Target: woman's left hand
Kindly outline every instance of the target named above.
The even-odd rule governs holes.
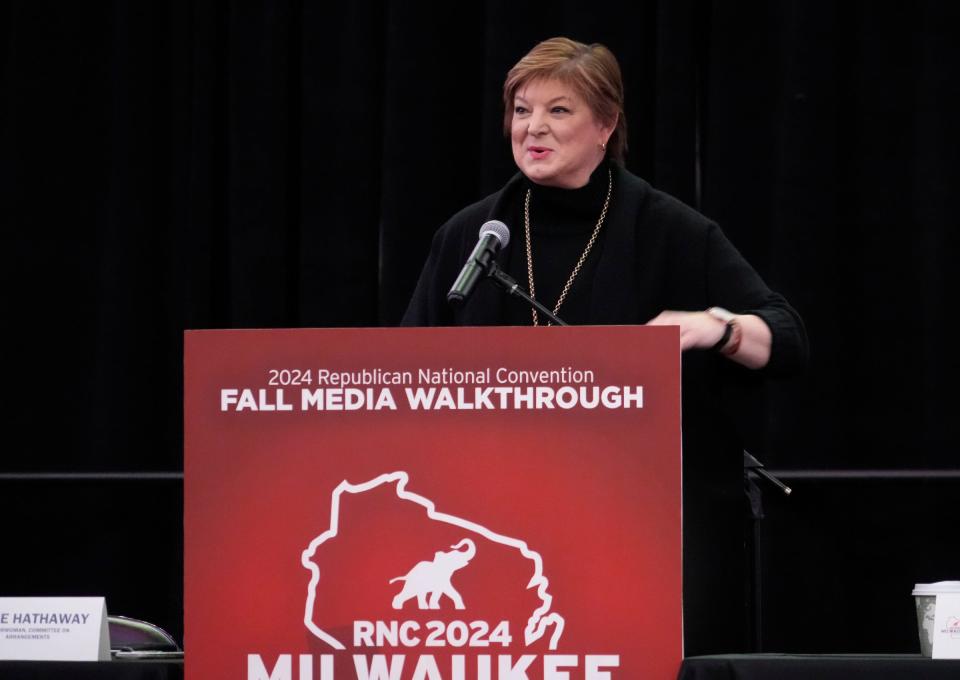
[[[725,323],[705,312],[686,312],[668,310],[660,313],[646,324],[663,326],[670,325],[680,326],[681,351],[685,351],[689,349],[711,349],[721,339],[725,331]]]
[[[646,325],[675,325],[680,327],[681,352],[690,349],[712,349],[724,335],[726,323],[706,312],[687,312],[666,310],[650,320]],[[736,315],[735,319],[741,328],[742,338],[736,352],[726,355],[732,360],[749,368],[761,368],[769,362],[772,343],[772,335],[768,326],[760,317],[753,315]]]

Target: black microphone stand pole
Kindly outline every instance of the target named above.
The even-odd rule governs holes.
[[[536,309],[550,320],[554,324],[560,326],[569,326],[552,312],[528,294],[516,281],[500,268],[495,261],[492,261],[487,269],[487,276],[492,279],[506,291],[509,295],[520,298]]]
[[[745,545],[750,565],[747,574],[747,609],[749,613],[749,623],[752,653],[759,653],[763,651],[762,629],[762,579],[761,522],[764,517],[762,490],[756,482],[761,479],[767,482],[788,497],[792,494],[792,489],[767,470],[761,462],[744,449],[743,454],[744,480],[745,490],[750,506],[750,531]]]

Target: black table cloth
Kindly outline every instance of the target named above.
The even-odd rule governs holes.
[[[117,660],[106,662],[66,662],[48,661],[44,662],[24,661],[0,661],[0,679],[5,680],[182,680],[184,676],[183,660]]]
[[[860,680],[960,680],[960,660],[933,660],[916,655],[816,655],[752,654],[748,655],[718,655],[685,658],[678,675],[678,680]]]

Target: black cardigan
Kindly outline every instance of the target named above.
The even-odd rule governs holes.
[[[721,306],[735,313],[758,315],[772,330],[773,342],[767,373],[789,373],[805,365],[808,344],[800,317],[784,298],[770,289],[712,221],[614,164],[614,185],[609,214],[603,228],[604,244],[594,271],[588,321],[592,324],[642,324],[665,310],[700,311],[712,306]],[[522,248],[522,207],[523,176],[518,174],[501,190],[458,212],[435,233],[430,253],[402,323],[414,326],[463,325],[504,325],[506,297],[492,282],[483,282],[466,303],[456,310],[446,302],[446,294],[477,241],[478,228],[487,220],[499,219],[511,227],[512,243],[498,255],[498,264],[507,269],[511,248]],[[522,283],[526,276],[516,276]]]

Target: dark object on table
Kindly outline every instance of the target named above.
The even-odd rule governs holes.
[[[110,616],[108,619],[111,653],[114,657],[123,658],[181,658],[183,653],[172,636],[156,625],[136,619],[120,616]]]

